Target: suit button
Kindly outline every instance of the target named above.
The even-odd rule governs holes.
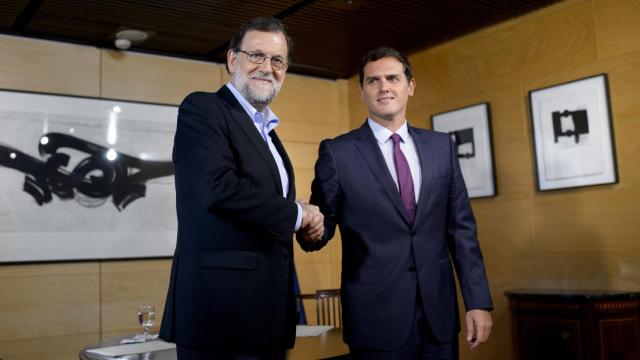
[[[416,272],[416,270],[417,270],[415,266],[411,266],[407,269],[411,272]]]

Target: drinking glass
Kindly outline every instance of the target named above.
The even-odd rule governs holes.
[[[144,341],[150,338],[149,333],[149,329],[154,325],[155,321],[155,309],[153,305],[140,305],[138,308],[138,318],[139,324],[143,327],[144,331],[143,337]]]

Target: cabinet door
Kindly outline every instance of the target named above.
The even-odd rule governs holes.
[[[601,354],[601,359],[606,360],[635,360],[640,359],[640,326],[638,317],[627,317],[629,318],[607,319],[601,319],[598,321],[599,329],[599,343]]]
[[[583,339],[584,334],[581,331],[581,321],[578,319],[555,319],[551,317],[542,317],[520,316],[518,319],[517,334],[518,348],[518,359],[523,360],[559,359],[568,360],[581,360],[585,359],[582,349]]]

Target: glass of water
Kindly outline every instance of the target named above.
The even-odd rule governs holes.
[[[155,309],[153,305],[140,305],[138,308],[138,318],[139,324],[143,327],[144,331],[143,337],[144,341],[150,338],[149,333],[149,329],[154,325],[155,321]]]

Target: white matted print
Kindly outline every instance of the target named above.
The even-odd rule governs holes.
[[[537,189],[541,191],[613,183],[618,181],[615,147],[611,115],[608,99],[608,83],[606,74],[594,76],[529,92],[536,171]]]
[[[177,114],[177,106],[9,91],[0,91],[0,206],[0,262],[62,261],[154,257],[168,257],[173,254],[176,239],[175,194],[171,154]]]
[[[497,196],[497,187],[495,178],[490,119],[490,110],[488,102],[462,108],[431,116],[432,130],[449,134],[457,146],[459,162],[468,193],[471,198]]]

